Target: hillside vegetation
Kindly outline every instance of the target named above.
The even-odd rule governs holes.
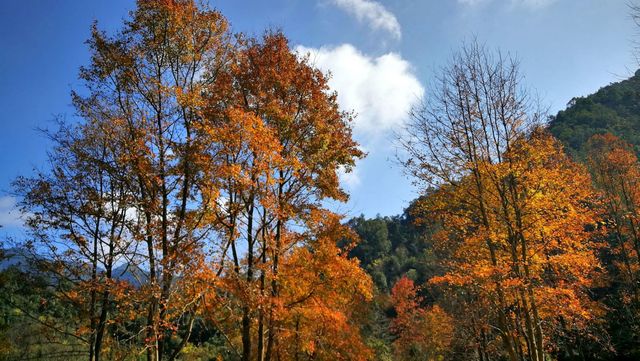
[[[549,126],[550,132],[562,142],[568,151],[584,159],[584,146],[593,134],[611,133],[634,145],[635,150],[640,152],[640,70],[631,78],[603,87],[594,94],[584,97],[576,97],[569,103],[566,109],[561,111],[550,119]]]

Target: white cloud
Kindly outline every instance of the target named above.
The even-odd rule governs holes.
[[[324,72],[331,71],[329,86],[338,93],[338,102],[342,110],[355,111],[357,115],[353,126],[357,136],[374,137],[381,134],[387,134],[389,130],[396,130],[404,123],[412,106],[416,104],[424,94],[424,89],[414,73],[411,64],[396,53],[388,53],[378,57],[373,57],[363,54],[350,44],[346,44],[335,47],[322,47],[317,49],[298,46],[295,50],[302,55],[310,53],[310,62]]]
[[[385,8],[383,5],[376,1],[370,0],[330,0],[333,4],[347,12],[353,16],[360,22],[364,22],[371,28],[375,30],[384,30],[391,34],[394,38],[399,39],[401,38],[401,27],[395,15]]]
[[[9,196],[0,197],[0,226],[5,227],[19,227],[23,225],[22,215],[17,208],[17,202],[15,198]]]
[[[344,168],[340,168],[338,172],[339,178],[341,183],[345,185],[348,189],[352,190],[356,188],[361,184],[361,180],[359,172],[357,167],[353,167],[348,173]]]

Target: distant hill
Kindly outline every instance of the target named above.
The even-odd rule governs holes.
[[[422,283],[438,272],[434,260],[430,242],[431,230],[427,227],[419,227],[414,224],[414,216],[411,210],[416,204],[417,199],[403,214],[391,217],[379,217],[367,219],[362,216],[353,218],[347,224],[359,234],[361,240],[357,247],[351,250],[350,255],[359,259],[363,268],[370,274],[379,290],[387,292],[400,277],[406,276]],[[640,69],[633,77],[604,87],[592,95],[572,99],[565,110],[550,118],[549,128],[552,134],[565,145],[565,149],[579,161],[583,159],[583,147],[592,135],[609,132],[634,145],[636,150],[640,155]]]
[[[551,118],[549,125],[550,132],[563,142],[568,152],[580,159],[583,155],[583,146],[592,135],[609,132],[627,141],[635,146],[636,151],[640,153],[640,70],[638,70],[633,77],[604,87],[592,95],[572,99],[567,108]]]
[[[5,270],[11,267],[15,267],[23,271],[27,270],[31,267],[30,265],[28,252],[26,250],[18,248],[8,248],[6,249],[0,249],[0,272]]]
[[[10,268],[15,268],[22,272],[35,272],[37,267],[33,261],[43,260],[44,258],[38,255],[34,255],[24,249],[16,247],[12,248],[0,249],[0,273]],[[138,287],[147,281],[148,275],[146,271],[135,265],[128,263],[123,263],[113,268],[112,273],[114,279],[125,281],[135,287]],[[104,269],[99,269],[99,272],[104,272]]]

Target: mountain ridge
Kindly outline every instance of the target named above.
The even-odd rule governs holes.
[[[610,133],[621,138],[634,146],[636,152],[640,154],[640,69],[630,78],[604,86],[594,93],[583,97],[575,97],[568,104],[567,108],[550,117],[548,128],[551,133],[563,143],[568,153],[580,160],[584,159],[584,145],[593,134]]]

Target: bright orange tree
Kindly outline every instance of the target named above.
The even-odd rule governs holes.
[[[280,276],[281,292],[279,300],[280,313],[279,322],[283,330],[279,340],[280,346],[276,353],[280,359],[319,360],[370,360],[371,352],[360,337],[357,312],[362,304],[370,300],[372,296],[372,286],[370,278],[359,266],[356,260],[347,258],[347,253],[336,245],[336,239],[355,239],[350,229],[340,223],[340,218],[326,211],[319,210],[313,212],[310,220],[306,246],[296,248],[292,254],[283,260]]]
[[[145,315],[144,343],[149,360],[175,359],[189,337],[200,295],[187,293],[202,263],[201,241],[210,231],[202,221],[209,210],[208,193],[202,191],[198,183],[200,168],[198,155],[203,145],[194,136],[195,123],[201,118],[200,103],[203,82],[210,81],[212,76],[205,70],[223,64],[230,51],[227,22],[219,12],[200,8],[191,0],[172,0],[158,1],[140,0],[120,33],[110,37],[94,28],[89,43],[92,53],[92,63],[80,72],[89,92],[88,96],[73,96],[84,118],[97,120],[122,131],[116,141],[125,151],[113,166],[125,182],[131,199],[128,206],[131,217],[127,227],[136,244],[126,261],[148,271],[142,286],[129,296],[138,314]],[[178,332],[183,342],[167,342],[168,338],[174,337]]]
[[[40,320],[47,333],[54,329],[62,335],[73,335],[74,340],[87,345],[89,360],[99,360],[104,348],[110,348],[117,353],[117,348],[110,336],[109,325],[121,315],[113,310],[118,298],[130,289],[130,285],[120,280],[119,264],[126,260],[127,252],[134,243],[127,227],[128,222],[127,211],[131,200],[125,180],[106,165],[116,163],[123,152],[115,140],[119,130],[115,127],[105,127],[105,123],[90,121],[85,124],[70,126],[60,123],[60,130],[49,134],[56,145],[50,155],[51,173],[42,172],[31,178],[19,178],[14,183],[14,188],[22,197],[22,208],[29,212],[28,227],[35,259],[51,281],[57,300],[42,300],[41,315],[29,315],[36,320]],[[47,304],[58,302],[77,311],[77,318],[59,320],[47,316]]]
[[[215,271],[220,277],[220,292],[229,296],[224,300],[234,311],[226,318],[225,331],[233,347],[240,351],[243,360],[270,360],[292,352],[301,357],[331,357],[326,355],[348,355],[347,348],[359,345],[357,329],[344,318],[350,312],[346,305],[327,301],[321,306],[315,292],[346,292],[339,282],[320,282],[322,288],[314,292],[314,296],[291,301],[313,283],[303,286],[306,281],[303,275],[286,280],[289,266],[298,269],[297,263],[306,258],[312,267],[315,257],[332,257],[323,259],[331,266],[346,267],[340,277],[353,277],[349,282],[362,285],[356,299],[367,299],[367,276],[357,271],[357,265],[347,261],[334,245],[338,238],[330,239],[320,225],[336,216],[323,209],[321,203],[326,198],[346,200],[346,194],[339,188],[338,169],[349,169],[362,154],[351,137],[350,116],[338,110],[335,93],[330,92],[323,73],[310,66],[308,58],[292,52],[285,36],[279,33],[267,33],[262,39],[240,38],[238,48],[228,66],[218,69],[216,80],[206,90],[205,117],[199,122],[198,131],[207,141],[205,185],[216,192],[210,198],[215,204],[210,219],[220,237],[213,242]],[[343,318],[341,333],[354,333],[329,349],[330,335],[313,329],[307,307]],[[298,328],[298,343],[284,342],[291,339],[291,328]],[[309,273],[308,277],[339,277],[330,273]],[[292,313],[298,314],[298,323],[291,323]],[[301,347],[316,346],[303,352]],[[296,307],[287,307],[289,301]]]
[[[585,170],[567,158],[556,140],[542,131],[534,131],[531,135],[515,142],[502,163],[481,166],[480,173],[487,181],[487,186],[483,188],[483,210],[478,210],[469,200],[470,195],[477,198],[475,186],[468,176],[453,187],[444,187],[424,205],[429,211],[436,211],[447,226],[436,239],[438,246],[448,248],[447,274],[430,280],[435,284],[446,284],[450,287],[472,290],[479,293],[477,297],[491,300],[487,312],[494,314],[501,337],[508,339],[514,353],[533,359],[541,355],[557,351],[554,347],[559,338],[572,336],[568,331],[579,330],[586,336],[591,330],[590,324],[596,322],[604,310],[592,300],[586,290],[598,285],[600,268],[597,256],[598,246],[590,229],[596,224],[597,217],[591,206],[594,200],[589,177]],[[502,315],[494,309],[501,304],[508,306]],[[558,310],[557,304],[566,305]]]
[[[638,266],[638,260],[640,260],[640,221],[638,210],[640,203],[640,165],[637,157],[631,145],[608,133],[600,135],[594,135],[587,144],[588,158],[587,162],[592,174],[594,184],[603,194],[603,204],[608,220],[608,228],[611,228],[616,238],[615,248],[621,261],[618,265],[627,282],[633,284],[637,278]]]
[[[637,327],[638,312],[640,305],[640,296],[637,285],[639,279],[640,263],[640,215],[638,211],[640,204],[640,164],[632,146],[624,141],[610,134],[593,135],[586,145],[587,155],[587,164],[592,174],[593,183],[600,192],[602,214],[610,246],[605,254],[606,259],[611,261],[610,275],[617,286],[615,296],[611,297],[610,302],[615,306],[612,315],[620,324],[628,323],[632,327]],[[621,339],[625,339],[628,335],[622,335]],[[611,332],[619,333],[615,328]],[[616,310],[623,310],[618,315]]]
[[[447,285],[452,305],[469,305],[458,309],[482,308],[479,317],[457,313],[454,307],[447,310],[457,315],[462,325],[474,324],[475,335],[469,335],[463,347],[482,354],[500,344],[502,356],[514,361],[524,359],[542,361],[553,351],[558,337],[571,337],[576,331],[586,335],[588,327],[600,314],[600,307],[591,301],[586,290],[598,280],[599,264],[589,230],[596,222],[596,216],[590,205],[594,199],[588,173],[565,156],[560,145],[536,125],[541,117],[520,83],[517,61],[488,51],[480,45],[472,44],[463,48],[444,69],[430,98],[414,112],[402,144],[407,153],[404,163],[416,180],[436,189],[422,201],[426,217],[438,215],[442,230],[434,239],[448,267],[446,275],[431,280],[433,284]],[[557,312],[556,304],[569,305]]]
[[[91,359],[99,359],[104,352],[100,341],[117,329],[125,344],[111,338],[110,357],[117,358],[145,352],[148,360],[172,360],[178,358],[190,338],[197,318],[210,320],[231,348],[244,360],[282,359],[294,355],[311,359],[366,358],[369,353],[360,340],[358,327],[349,320],[356,304],[370,298],[370,280],[335,244],[345,235],[338,216],[321,207],[327,198],[343,201],[348,197],[339,185],[338,170],[351,168],[362,155],[351,135],[350,115],[341,111],[324,75],[310,64],[309,59],[291,51],[285,35],[269,32],[259,40],[231,34],[224,16],[191,0],[139,0],[123,30],[111,37],[94,27],[89,42],[92,62],[80,71],[88,92],[73,94],[74,105],[84,120],[75,140],[66,133],[55,153],[63,161],[53,165],[54,175],[21,182],[25,194],[32,196],[23,205],[31,213],[34,235],[46,228],[81,261],[90,264],[88,282],[82,273],[75,280],[73,294],[78,304],[89,298],[90,317],[78,323],[78,338],[90,345]],[[115,281],[109,270],[122,265],[137,271],[138,284]],[[65,190],[75,190],[76,204],[64,198]],[[335,320],[325,329],[316,322],[321,318]],[[73,222],[85,223],[81,233]],[[102,264],[110,265],[103,275]]]
[[[454,321],[440,306],[436,305],[425,309],[421,304],[423,300],[417,293],[417,289],[413,281],[406,276],[396,282],[391,291],[392,303],[397,315],[391,322],[391,330],[397,337],[393,344],[397,360],[441,360],[448,356],[453,337]]]

